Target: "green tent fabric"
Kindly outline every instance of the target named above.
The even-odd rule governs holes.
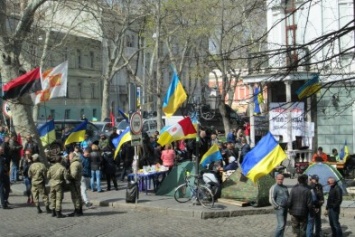
[[[185,161],[173,167],[173,168],[169,173],[167,177],[165,177],[158,189],[156,193],[156,195],[160,195],[173,196],[176,187],[184,182],[184,180],[185,170],[189,171],[191,174],[195,174],[195,166],[194,162],[189,161]]]
[[[274,179],[271,175],[267,175],[262,177],[255,183],[254,183],[243,175],[242,174],[240,168],[233,173],[229,177],[222,185],[222,192],[221,197],[223,198],[249,202],[251,205],[256,207],[269,206],[269,190],[274,183]]]

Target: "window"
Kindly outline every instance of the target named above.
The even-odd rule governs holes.
[[[354,32],[348,29],[354,26],[354,23],[350,24],[349,23],[354,20],[353,3],[349,1],[341,1],[338,6],[339,16],[339,20],[338,25],[339,23],[339,30],[347,25],[347,30],[349,30],[349,33],[342,35],[339,39],[339,43],[340,51],[343,51],[348,50],[354,46],[354,42],[353,38]],[[352,50],[349,52],[353,52],[353,48]]]
[[[78,49],[77,52],[77,64],[78,68],[82,68],[82,55],[81,50]]]
[[[94,118],[98,117],[97,116],[97,109],[94,108],[92,112],[93,119]]]
[[[64,114],[65,119],[69,119],[70,117],[70,109],[65,109],[65,116]]]
[[[83,118],[85,117],[85,111],[83,107],[80,111],[80,115],[82,119]]]
[[[91,85],[91,99],[95,99],[95,85],[93,82]]]
[[[92,51],[90,51],[90,68],[92,68],[93,70],[94,66],[94,52]]]
[[[52,109],[51,108],[50,113],[51,118],[55,119],[55,111],[56,110]]]
[[[78,93],[79,99],[82,99],[82,84],[80,81],[78,84]]]

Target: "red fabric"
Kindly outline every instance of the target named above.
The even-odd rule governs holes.
[[[185,136],[187,136],[187,135],[196,133],[196,130],[192,123],[191,119],[189,118],[191,117],[187,117],[178,122],[182,129]]]
[[[22,143],[22,139],[20,133],[18,133],[17,136],[17,141],[20,145],[24,145]],[[24,150],[22,149],[21,148],[20,153],[21,157],[25,156],[24,155]]]
[[[170,168],[171,167],[173,167],[175,159],[175,151],[172,149],[166,149],[168,150],[163,150],[161,154],[161,158],[163,165]]]
[[[18,77],[3,85],[3,91],[4,95],[3,98],[6,99],[16,98],[21,96],[28,92],[32,93],[38,91],[42,89],[41,85],[40,76],[40,68],[35,68],[35,69],[25,74]]]
[[[247,123],[244,125],[245,131],[244,132],[245,136],[250,136],[250,125],[251,124]]]
[[[115,117],[112,111],[111,110],[110,115],[111,125],[114,126],[115,126]]]

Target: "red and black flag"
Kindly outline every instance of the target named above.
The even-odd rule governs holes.
[[[33,70],[22,75],[18,77],[3,85],[3,98],[4,100],[16,98],[23,96],[26,93],[33,93],[42,89],[41,85],[40,68],[38,67]]]

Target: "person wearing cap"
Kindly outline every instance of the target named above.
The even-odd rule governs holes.
[[[296,236],[305,236],[306,232],[308,215],[312,208],[312,201],[311,192],[307,184],[308,176],[303,174],[298,177],[298,184],[292,187],[287,203],[288,208],[291,215],[292,232]]]
[[[62,210],[62,204],[63,194],[64,190],[63,187],[65,183],[65,179],[67,175],[67,172],[65,168],[61,163],[62,158],[60,155],[56,155],[55,160],[56,163],[50,167],[47,173],[47,177],[49,181],[50,189],[50,197],[52,212],[52,217],[62,218],[65,217],[61,212]]]
[[[69,189],[70,187],[71,197],[74,207],[74,212],[68,215],[69,216],[79,216],[83,215],[82,206],[82,201],[81,192],[80,185],[81,187],[82,169],[83,169],[82,164],[80,158],[76,153],[72,152],[69,154],[69,158],[70,164],[69,171],[67,174],[67,178],[70,182]]]
[[[48,196],[45,186],[47,174],[47,169],[45,165],[39,161],[39,155],[37,154],[33,154],[32,156],[32,160],[33,162],[28,171],[28,176],[31,180],[31,191],[34,198],[34,202],[36,207],[39,214],[43,212],[42,211],[40,207],[39,198],[40,194],[41,195],[43,200],[44,201],[47,213],[51,213],[51,211],[49,207],[49,203]]]
[[[318,237],[320,236],[321,228],[321,209],[324,202],[324,197],[323,188],[321,184],[319,184],[319,176],[315,174],[310,176],[309,182],[309,186],[311,190],[313,207],[308,218],[306,234],[307,237]],[[315,233],[313,235],[313,233],[314,228],[315,229]]]
[[[100,136],[99,145],[98,145],[100,150],[102,151],[103,150],[107,147],[109,146],[109,141],[104,133],[101,133]]]
[[[312,162],[327,162],[328,158],[327,154],[323,152],[323,148],[322,147],[318,147],[317,152],[313,155],[312,160]]]

